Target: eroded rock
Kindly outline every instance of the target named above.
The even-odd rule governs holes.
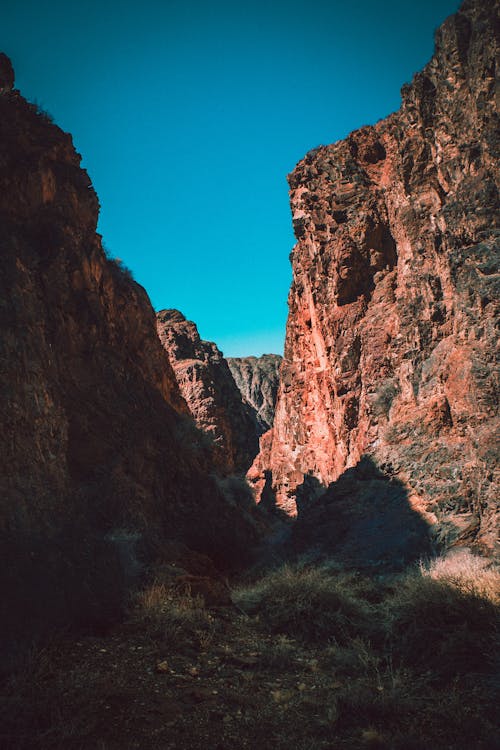
[[[237,385],[245,401],[252,406],[256,413],[263,432],[271,428],[273,423],[279,380],[279,373],[282,357],[274,354],[265,354],[259,357],[252,356],[227,359],[229,367]]]
[[[360,129],[343,141],[313,150],[300,162],[289,177],[292,213],[298,242],[293,251],[293,274],[284,358],[274,426],[252,471],[263,481],[263,469],[270,470],[278,505],[294,514],[296,489],[310,473],[325,487],[366,456],[405,487],[409,506],[419,511],[437,537],[447,544],[457,542],[472,526],[481,545],[491,550],[496,542],[498,482],[498,373],[496,356],[499,288],[498,251],[499,219],[499,121],[495,102],[498,13],[498,1],[470,0],[437,31],[435,53],[429,64],[402,90],[402,109],[374,126]]]
[[[213,476],[214,466],[178,388],[172,368],[157,335],[155,314],[146,293],[117,262],[107,258],[96,230],[99,202],[70,137],[15,91],[0,97],[0,220],[1,224],[0,335],[0,538],[2,592],[10,607],[2,621],[2,644],[9,644],[26,630],[27,638],[55,625],[88,624],[116,619],[122,590],[138,557],[150,555],[167,539],[176,539],[222,563],[248,550],[256,531],[251,520],[237,505],[234,491],[229,502],[222,484]],[[13,78],[5,58],[0,59],[0,85],[11,87]]]
[[[157,315],[157,326],[160,339],[169,356],[180,389],[198,426],[213,442],[213,452],[217,466],[224,472],[245,474],[258,452],[258,440],[261,430],[254,409],[244,402],[226,360],[215,343],[202,340],[194,323],[187,320],[178,310],[162,310]]]
[[[8,56],[4,53],[0,53],[0,93],[5,93],[11,91],[13,88],[15,79],[13,66]]]

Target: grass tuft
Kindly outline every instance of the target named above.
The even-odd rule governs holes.
[[[250,614],[258,613],[261,620],[272,632],[284,634],[311,642],[331,641],[342,644],[359,635],[372,634],[373,609],[369,602],[357,598],[352,587],[347,586],[342,576],[333,575],[325,568],[297,568],[285,566],[279,570],[269,574],[256,584],[245,589],[240,589],[233,597],[240,608]]]
[[[488,562],[463,551],[423,564],[404,576],[370,577],[343,570],[336,564],[286,566],[233,593],[240,611],[229,603],[209,610],[195,587],[204,577],[179,575],[160,566],[156,581],[137,596],[131,620],[109,635],[87,637],[42,651],[0,690],[0,745],[7,750],[43,750],[50,748],[138,747],[146,748],[265,747],[304,750],[359,749],[420,750],[435,748],[489,750],[498,744],[498,715],[492,659],[498,632],[498,571]]]
[[[153,640],[160,641],[165,646],[178,649],[184,647],[206,648],[212,640],[215,629],[215,619],[205,607],[204,599],[200,596],[192,596],[188,593],[180,593],[162,583],[155,583],[139,594],[138,605],[133,618],[136,624],[146,629]]]
[[[484,671],[490,668],[498,646],[499,621],[498,602],[498,573],[482,560],[469,554],[459,554],[445,558],[438,558],[405,578],[392,597],[384,603],[389,623],[389,638],[393,655],[405,665],[424,671],[438,679],[450,679],[465,672]]]
[[[474,555],[467,549],[456,549],[444,556],[436,558],[428,563],[420,565],[421,576],[440,581],[457,589],[465,595],[470,595],[483,598],[496,605],[500,605],[500,568],[488,559]]]

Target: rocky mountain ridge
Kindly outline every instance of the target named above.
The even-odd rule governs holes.
[[[213,442],[213,453],[215,464],[225,474],[245,474],[258,452],[261,429],[254,409],[243,400],[226,360],[215,344],[201,339],[195,323],[187,320],[179,311],[170,309],[157,312],[158,335],[167,353],[181,392],[198,426]]]
[[[246,492],[241,507],[233,486],[230,499],[214,473],[214,465],[181,395],[168,358],[157,336],[155,315],[146,293],[117,262],[107,258],[96,230],[99,206],[95,192],[69,137],[15,90],[11,63],[4,54],[0,59],[0,207],[2,267],[0,277],[0,413],[3,427],[0,437],[0,527],[2,558],[2,589],[10,604],[8,616],[2,619],[2,643],[9,644],[21,631],[95,618],[98,622],[114,604],[130,572],[139,565],[136,558],[154,556],[167,538],[207,553],[222,565],[235,563],[252,545],[257,535]]]
[[[301,487],[302,509],[307,508],[303,489],[306,476],[316,480],[310,503],[316,506],[324,489],[366,456],[389,478],[397,479],[406,489],[408,505],[425,519],[435,539],[445,544],[477,542],[490,552],[496,544],[498,481],[498,373],[495,349],[498,339],[499,125],[497,105],[498,1],[466,0],[457,14],[448,18],[437,32],[435,53],[429,64],[402,91],[402,109],[372,127],[364,127],[338,143],[311,150],[289,177],[291,205],[297,242],[292,255],[293,281],[289,296],[289,315],[274,428],[265,438],[250,475],[262,489],[265,474],[281,508],[295,515],[297,488]],[[335,514],[335,502],[325,513]]]
[[[235,381],[244,399],[255,411],[263,432],[272,427],[273,422],[279,382],[279,374],[282,358],[279,354],[265,354],[259,357],[252,356],[233,358],[227,358],[228,364]]]

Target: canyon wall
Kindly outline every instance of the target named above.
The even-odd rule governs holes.
[[[220,564],[232,564],[245,555],[256,536],[250,508],[239,508],[232,487],[230,499],[214,473],[213,464],[179,391],[169,360],[157,336],[155,314],[145,291],[118,262],[106,258],[97,230],[98,200],[69,137],[13,88],[13,72],[7,57],[0,57],[0,238],[2,262],[0,278],[0,381],[2,430],[0,434],[0,535],[2,592],[8,600],[11,632],[15,634],[21,623],[50,622],[52,609],[62,623],[85,615],[85,604],[77,598],[101,580],[101,598],[93,602],[95,615],[112,600],[118,584],[105,585],[111,565],[111,554],[134,556],[133,545],[155,552],[165,539],[175,539],[211,555]]]
[[[228,365],[244,400],[253,408],[263,432],[269,430],[273,423],[279,382],[279,374],[282,358],[279,354],[265,354],[259,357],[252,356],[233,358],[227,358]]]
[[[215,343],[201,340],[195,323],[188,321],[178,310],[162,310],[157,315],[157,328],[160,339],[167,353],[181,392],[198,426],[210,439],[215,465],[225,474],[245,474],[259,450],[259,437],[262,432],[255,410],[243,400],[227,362]]]
[[[498,0],[467,0],[457,14],[447,19],[436,33],[435,53],[429,64],[402,91],[402,109],[372,127],[364,127],[338,143],[313,149],[289,176],[292,215],[297,242],[292,254],[293,280],[290,292],[285,352],[273,431],[267,436],[253,470],[273,472],[271,483],[279,506],[294,515],[298,486],[304,502],[304,488],[314,483],[313,497],[366,456],[384,476],[404,486],[409,506],[427,522],[434,538],[446,544],[475,541],[491,551],[496,540],[498,483],[498,374],[496,354],[498,335],[499,118],[497,108]]]

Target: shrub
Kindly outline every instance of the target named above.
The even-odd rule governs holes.
[[[134,618],[136,622],[146,627],[151,637],[172,649],[181,649],[192,646],[204,648],[211,642],[215,631],[215,621],[206,609],[202,597],[193,597],[189,593],[181,594],[161,583],[155,583],[138,595],[138,606]]]
[[[121,259],[117,258],[111,258],[108,256],[107,258],[108,266],[111,270],[113,274],[116,279],[126,279],[130,281],[134,281],[133,273],[132,273],[131,269],[124,264]]]
[[[468,594],[485,598],[495,604],[500,604],[500,569],[488,559],[474,555],[467,549],[456,549],[446,555],[430,561],[427,565],[421,564],[420,569],[422,576],[442,581],[459,590],[464,594]]]
[[[345,646],[328,646],[323,650],[322,659],[325,666],[332,670],[338,675],[354,677],[367,677],[380,683],[380,672],[383,667],[383,659],[379,652],[375,651],[372,646],[361,638],[354,638]]]
[[[399,394],[399,387],[397,381],[394,379],[387,379],[380,383],[375,393],[372,405],[372,411],[375,416],[387,416],[390,410],[392,403],[397,395]]]
[[[0,672],[15,669],[18,661],[22,661],[24,652],[39,639],[44,640],[52,633],[69,628],[85,632],[103,632],[121,619],[124,613],[127,601],[126,577],[115,543],[85,527],[83,521],[81,526],[70,524],[52,535],[28,531],[10,535],[2,534],[0,538],[0,584],[4,600],[9,603],[0,621]]]
[[[333,576],[323,568],[308,568],[302,569],[286,566],[268,575],[254,586],[239,590],[234,597],[237,604],[248,613],[258,613],[261,621],[273,632],[282,633],[309,641],[332,641],[343,644],[356,635],[370,636],[373,632],[373,609],[368,603],[357,598],[343,582],[342,576]]]
[[[491,665],[491,658],[497,644],[498,628],[498,609],[491,600],[460,585],[453,585],[448,578],[412,575],[406,578],[396,593],[387,603],[393,653],[403,664],[435,675],[437,679],[450,679],[465,672],[481,671]]]
[[[231,475],[224,477],[219,477],[214,475],[215,481],[218,487],[221,491],[229,505],[237,509],[247,511],[251,513],[255,511],[256,507],[255,500],[251,489],[245,478],[235,475]]]
[[[297,645],[294,640],[285,635],[279,635],[270,643],[263,643],[260,648],[260,663],[262,667],[279,670],[292,669],[296,663]]]
[[[53,115],[49,113],[41,103],[35,100],[29,107],[36,115],[38,117],[43,121],[49,124],[54,124],[54,119]]]

